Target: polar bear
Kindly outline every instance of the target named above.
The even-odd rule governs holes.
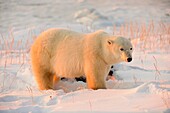
[[[105,32],[100,30],[92,33],[86,34],[76,32],[64,29],[51,28],[45,31],[38,36],[33,44],[31,48],[31,59],[33,72],[35,76],[36,81],[40,90],[54,89],[55,84],[60,80],[60,77],[73,78],[78,77],[83,75],[86,76],[88,88],[93,89],[105,89],[106,87],[105,83],[106,77],[112,65],[123,61],[128,62],[132,61],[132,54],[133,48],[131,43],[128,39],[121,37],[112,36]]]

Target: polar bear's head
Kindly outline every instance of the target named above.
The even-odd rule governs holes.
[[[128,39],[121,37],[113,37],[115,38],[110,38],[107,42],[109,47],[109,51],[110,50],[112,54],[114,59],[118,62],[123,62],[121,61],[130,62],[132,61],[132,57],[133,47],[129,39]]]

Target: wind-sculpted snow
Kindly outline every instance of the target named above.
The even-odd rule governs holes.
[[[120,0],[122,1],[116,0],[99,1],[91,0],[73,0],[65,1],[55,0],[57,1],[49,0],[48,1],[44,0],[39,1],[31,0],[27,1],[23,0],[18,1],[20,2],[12,1],[0,1],[0,8],[1,6],[0,15],[1,13],[0,20],[1,25],[0,28],[0,33],[8,33],[9,30],[15,31],[19,31],[28,28],[42,26],[52,26],[56,26],[75,24],[76,22],[86,24],[84,25],[89,25],[89,24],[95,28],[112,27],[113,25],[120,26],[127,23],[134,22],[141,23],[145,22],[148,23],[153,20],[157,23],[160,22],[170,22],[170,7],[169,9],[170,4],[169,0],[146,0],[145,2],[141,1],[131,0]]]
[[[75,18],[77,22],[88,26],[92,26],[93,28],[93,26],[100,27],[98,26],[102,27],[100,26],[104,27],[108,26],[112,26],[112,24],[111,20],[108,19],[108,17],[103,15],[96,10],[92,8],[93,9],[88,9],[86,8],[78,11],[74,14],[74,18]]]

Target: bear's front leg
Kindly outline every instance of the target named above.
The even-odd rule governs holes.
[[[88,88],[96,90],[97,89],[106,89],[106,85],[105,82],[106,76],[108,71],[106,67],[100,67],[101,65],[98,67],[99,66],[88,65],[88,67],[86,67],[85,75],[86,75],[87,82]]]
[[[88,75],[87,73],[87,84],[89,89],[95,89],[93,90],[102,89],[106,89],[105,81],[104,78],[98,77],[100,78],[95,77],[91,77],[94,75],[90,74]]]

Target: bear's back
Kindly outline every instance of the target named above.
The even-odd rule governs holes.
[[[83,49],[84,34],[83,34],[76,32],[64,29],[51,29],[47,31],[46,31],[44,36],[46,36],[48,37],[49,45],[48,47],[52,54],[51,64],[55,71],[57,73],[66,77],[70,77],[73,76],[69,74],[78,75],[82,75],[83,73],[83,57],[82,53]]]

